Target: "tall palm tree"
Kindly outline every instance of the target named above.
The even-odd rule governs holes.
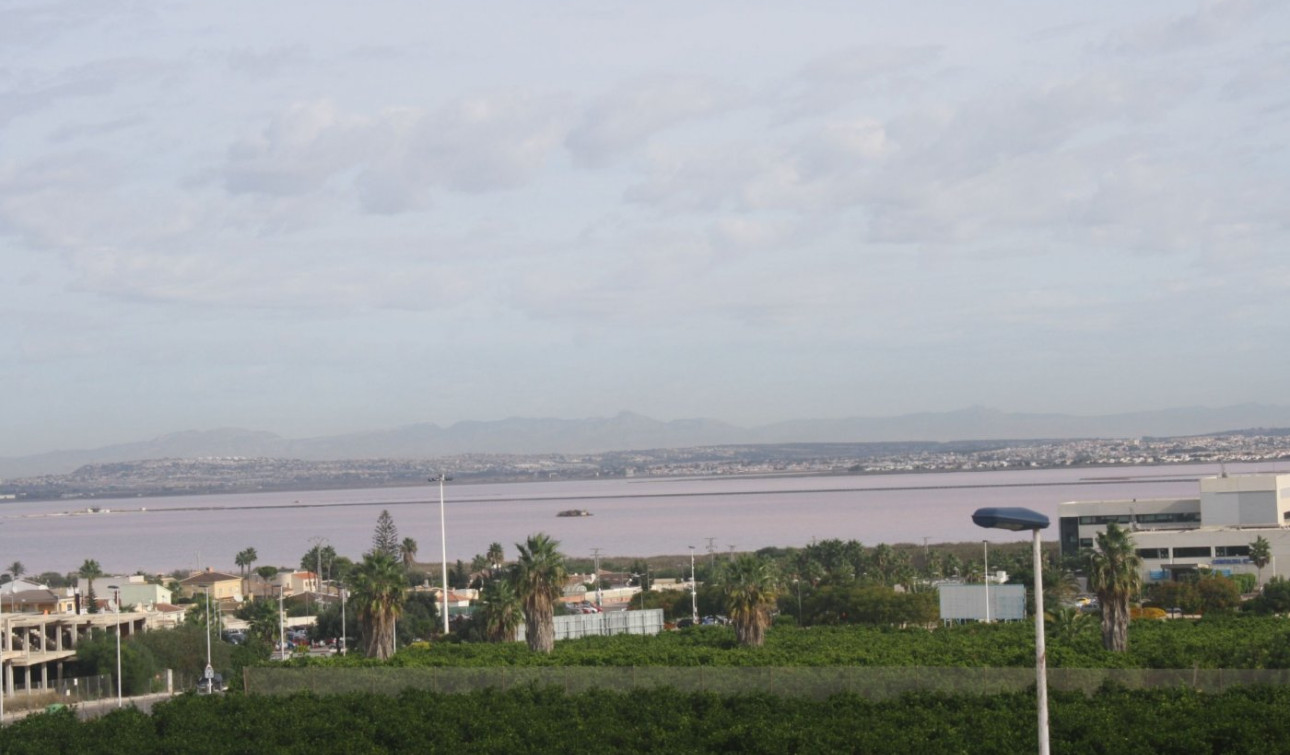
[[[1136,553],[1133,540],[1129,532],[1110,522],[1104,532],[1097,534],[1096,550],[1088,555],[1087,569],[1089,589],[1097,595],[1101,609],[1101,630],[1104,649],[1123,653],[1128,647],[1129,600],[1141,589],[1141,559]]]
[[[87,612],[97,614],[98,610],[93,584],[93,580],[103,576],[103,572],[98,562],[92,559],[86,559],[78,571],[78,575],[88,581],[86,598],[87,604]]]
[[[387,553],[375,551],[365,555],[363,562],[354,569],[351,578],[353,588],[351,601],[357,608],[359,620],[362,626],[367,656],[384,660],[394,653],[395,621],[402,613],[405,599],[405,574],[399,563]]]
[[[491,571],[495,571],[501,568],[504,562],[504,553],[503,546],[498,542],[494,542],[489,545],[486,554],[486,558]]]
[[[507,579],[495,579],[487,582],[484,586],[481,593],[482,608],[479,614],[482,622],[483,634],[492,642],[514,642],[516,630],[524,620],[523,608],[512,583]]]
[[[528,537],[525,544],[517,544],[518,556],[512,574],[514,591],[522,606],[525,615],[526,641],[530,649],[536,652],[551,653],[554,647],[554,605],[563,595],[563,588],[568,575],[563,556],[558,550],[559,543],[542,532]]]
[[[1249,558],[1255,565],[1258,570],[1258,577],[1260,584],[1262,581],[1261,573],[1263,567],[1270,563],[1272,557],[1270,543],[1263,536],[1258,536],[1255,541],[1249,545]]]
[[[408,537],[404,537],[400,544],[400,554],[403,566],[407,570],[411,570],[415,565],[415,559],[418,549],[418,545],[414,538]]]
[[[235,558],[235,563],[239,568],[241,577],[245,580],[250,572],[251,567],[256,560],[258,560],[258,555],[254,547],[248,547],[237,554]]]
[[[737,639],[742,645],[756,647],[763,645],[765,632],[770,623],[770,608],[774,606],[777,595],[776,581],[771,562],[745,553],[728,566],[722,577],[722,586],[726,611],[735,629]]]

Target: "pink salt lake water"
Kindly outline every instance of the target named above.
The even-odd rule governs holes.
[[[718,551],[804,545],[815,539],[854,539],[869,545],[886,542],[1016,541],[1025,535],[974,527],[969,514],[981,506],[1025,506],[1049,515],[1054,521],[1044,537],[1055,539],[1057,504],[1069,500],[1197,496],[1197,477],[1219,473],[1216,465],[883,475],[642,479],[447,485],[448,558],[468,560],[497,540],[512,557],[515,543],[540,530],[559,540],[566,555],[589,556],[594,547],[613,557],[687,553],[692,544],[702,555],[711,536]],[[311,538],[323,537],[341,554],[356,558],[370,546],[371,533],[380,510],[389,509],[402,537],[413,537],[419,544],[418,560],[437,561],[440,556],[438,488],[422,487],[0,503],[0,561],[22,561],[30,573],[73,570],[87,558],[97,559],[106,572],[160,571],[208,566],[232,571],[235,553],[249,546],[258,550],[259,564],[294,565],[311,546]],[[1228,465],[1228,472],[1284,471],[1285,465]],[[577,508],[591,511],[591,517],[556,517],[558,511]],[[108,511],[74,514],[92,505]]]

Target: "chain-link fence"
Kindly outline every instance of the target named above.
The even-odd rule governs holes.
[[[594,689],[625,691],[638,688],[668,687],[687,692],[705,691],[726,694],[758,692],[821,699],[838,693],[851,693],[878,700],[917,690],[953,694],[990,694],[1027,689],[1035,684],[1034,668],[888,667],[604,667],[366,668],[288,668],[254,667],[245,670],[246,691],[258,694],[287,694],[299,691],[322,693],[366,692],[394,695],[407,687],[445,693],[463,693],[489,689],[503,690],[531,686],[561,688],[571,693]],[[1049,689],[1091,692],[1108,683],[1130,688],[1189,687],[1216,693],[1235,685],[1290,685],[1290,670],[1199,669],[1049,669]]]
[[[52,704],[59,703],[70,705],[117,696],[114,678],[110,675],[90,676],[51,680],[46,688],[17,689],[11,694],[5,694],[5,708],[7,712],[14,712],[44,708]]]

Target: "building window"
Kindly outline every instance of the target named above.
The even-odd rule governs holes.
[[[1143,548],[1136,551],[1138,556],[1144,559],[1169,559],[1169,548]]]
[[[1202,547],[1180,547],[1174,548],[1174,556],[1177,558],[1207,558],[1211,556],[1211,548],[1207,546]]]
[[[1215,557],[1249,557],[1249,545],[1238,545],[1236,546],[1215,546]]]
[[[1167,513],[1143,514],[1137,514],[1135,518],[1138,523],[1147,524],[1188,523],[1199,523],[1200,519],[1200,512],[1171,512]]]
[[[1079,548],[1093,548],[1093,538],[1081,538],[1079,541]]]
[[[1078,517],[1080,525],[1101,525],[1110,523],[1125,524],[1130,523],[1131,519],[1131,515],[1127,514],[1122,514],[1118,515],[1107,515],[1085,516]]]

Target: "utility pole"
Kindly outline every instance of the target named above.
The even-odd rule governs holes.
[[[715,549],[714,542],[716,539],[714,536],[705,538],[707,542],[706,549],[710,559],[710,571],[715,571]]]

